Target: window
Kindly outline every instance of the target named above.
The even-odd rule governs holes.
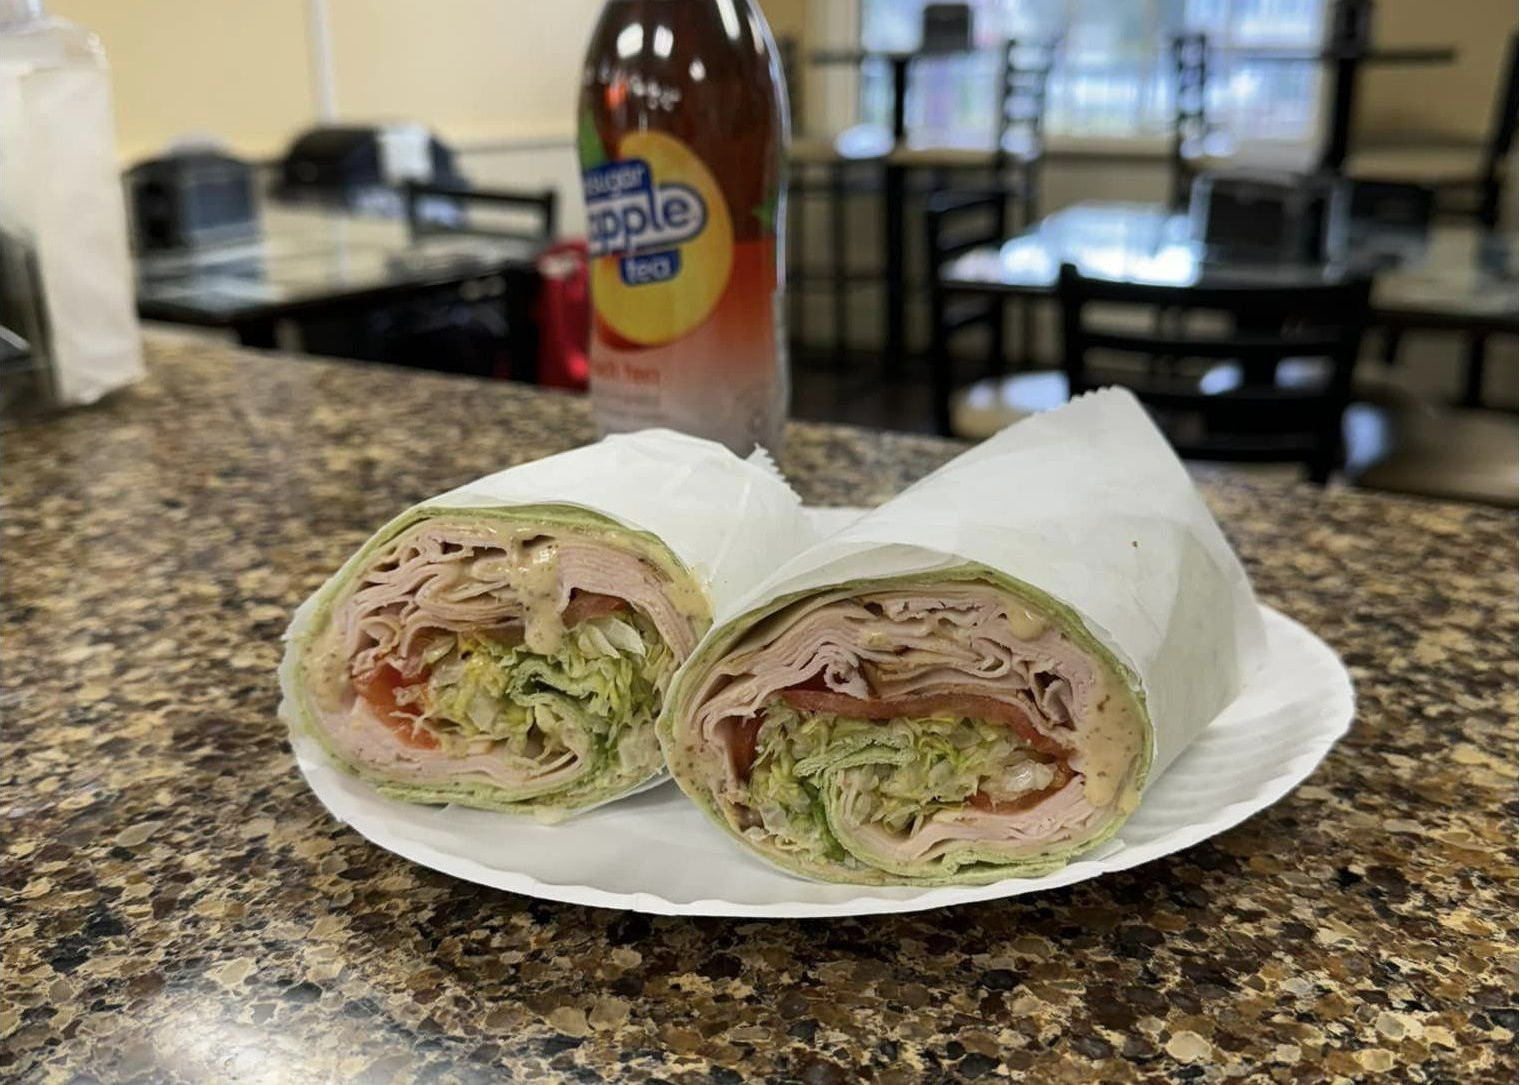
[[[1250,59],[1249,50],[1313,50],[1321,43],[1325,0],[971,0],[976,55],[918,59],[911,78],[908,121],[918,143],[955,146],[985,146],[995,140],[1000,43],[1009,38],[1034,42],[1062,41],[1048,85],[1046,127],[1050,133],[1076,136],[1125,137],[1166,134],[1171,130],[1173,105],[1172,37],[1187,30],[1207,33],[1211,48],[1207,110],[1211,126],[1234,145],[1255,141],[1306,143],[1315,137],[1320,71],[1316,62]],[[914,49],[919,43],[923,0],[862,0],[861,39],[866,48]],[[863,119],[884,122],[891,104],[887,74],[869,65],[862,79]]]

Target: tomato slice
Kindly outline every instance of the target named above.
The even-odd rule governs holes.
[[[995,801],[986,792],[979,790],[967,799],[968,805],[980,810],[997,814],[1009,814],[1021,812],[1032,808],[1058,792],[1072,779],[1073,773],[1065,763],[1056,765],[1056,771],[1051,784],[1042,790],[1024,794],[1014,799],[1002,802]]]
[[[425,673],[421,678],[409,681],[393,666],[386,664],[377,668],[365,679],[354,679],[354,688],[370,707],[378,720],[394,732],[401,744],[418,749],[436,749],[439,745],[438,739],[428,731],[415,725],[413,718],[402,712],[397,704],[396,691],[400,688],[412,686],[426,680]]]
[[[574,589],[567,605],[561,615],[561,621],[566,628],[573,627],[581,622],[611,615],[627,608],[629,604],[624,600],[615,596]]]
[[[753,716],[731,724],[730,754],[735,771],[740,780],[747,782],[750,777],[756,755],[757,737],[762,721],[759,717]]]

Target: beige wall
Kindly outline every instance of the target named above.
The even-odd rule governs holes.
[[[453,140],[567,137],[572,133],[575,86],[586,44],[601,0],[327,0],[338,116],[354,120],[420,119]],[[52,0],[50,10],[98,32],[112,61],[120,146],[124,160],[144,156],[185,134],[213,134],[246,155],[277,154],[316,114],[304,0]]]
[[[454,141],[568,138],[572,132],[575,91],[585,47],[602,2],[595,0],[327,0],[338,116],[356,121],[419,119]],[[99,33],[113,66],[119,144],[124,161],[154,153],[179,136],[197,134],[215,135],[241,154],[276,155],[317,114],[309,50],[306,0],[52,0],[50,10]],[[761,5],[778,32],[800,37],[808,0],[762,0]]]
[[[758,4],[774,34],[778,38],[789,36],[800,43],[804,37],[807,18],[808,0],[759,0]]]
[[[454,141],[569,136],[580,59],[601,0],[328,0],[339,116],[355,120],[420,118]],[[98,31],[113,62],[120,146],[126,159],[152,153],[182,134],[213,134],[244,154],[274,155],[316,114],[307,38],[306,0],[52,0],[53,11]],[[1460,51],[1457,63],[1438,67],[1370,68],[1364,73],[1357,138],[1369,141],[1425,132],[1473,138],[1486,130],[1506,38],[1516,21],[1512,0],[1379,0],[1376,38],[1382,45],[1450,43]],[[776,33],[804,43],[844,0],[759,0]],[[809,71],[810,111],[823,89]]]
[[[602,2],[596,0],[376,0],[329,0],[339,113],[358,119],[417,119],[431,124],[451,140],[569,136],[574,130],[575,99],[586,45]]]
[[[1354,138],[1371,142],[1432,133],[1459,139],[1478,139],[1487,133],[1508,38],[1517,23],[1514,0],[1380,0],[1375,9],[1375,41],[1384,46],[1452,45],[1457,51],[1456,62],[1447,65],[1365,68]]]
[[[49,10],[98,32],[112,61],[118,143],[127,161],[160,150],[168,140],[187,134],[212,134],[232,143],[242,153],[273,154],[312,113],[312,91],[308,64],[304,0],[50,0]]]

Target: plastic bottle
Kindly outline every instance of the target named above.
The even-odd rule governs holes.
[[[597,425],[605,433],[662,425],[718,440],[742,454],[760,444],[777,451],[788,399],[783,296],[786,117],[784,87],[771,33],[750,0],[607,0],[592,38],[583,75],[577,139],[586,198],[591,264],[591,392]]]

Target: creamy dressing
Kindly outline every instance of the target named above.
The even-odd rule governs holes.
[[[509,573],[509,583],[516,592],[524,609],[524,642],[531,651],[544,655],[552,654],[560,647],[565,633],[560,604],[561,589],[558,565],[558,548],[554,541],[546,539],[527,547],[520,537],[513,540],[512,552],[518,560]]]
[[[666,597],[680,614],[694,622],[699,622],[705,625],[710,617],[710,607],[708,591],[706,587],[699,583],[694,575],[667,580],[664,586],[664,593]]]
[[[1086,798],[1095,807],[1111,806],[1118,800],[1121,814],[1131,812],[1139,799],[1134,777],[1141,750],[1142,730],[1132,704],[1132,694],[1101,669],[1092,698],[1094,703],[1081,705],[1076,717],[1077,753],[1070,760],[1071,767],[1082,775]]]
[[[1046,632],[1048,625],[1044,618],[1015,603],[1008,606],[1008,619],[1010,628],[1017,639],[1034,642]]]
[[[342,651],[341,639],[335,623],[329,623],[312,646],[305,663],[307,678],[306,685],[318,710],[323,713],[337,713],[344,708],[345,695],[352,696],[347,674],[348,662]]]

